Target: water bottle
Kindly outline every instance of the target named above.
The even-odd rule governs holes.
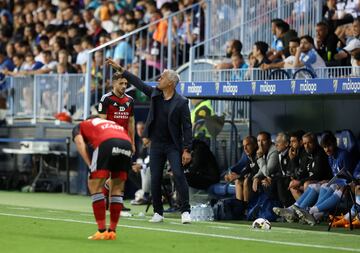
[[[208,205],[209,211],[209,216],[208,221],[214,221],[214,212],[211,206],[212,205]]]
[[[204,221],[206,220],[207,212],[207,205],[205,204],[201,204],[200,207],[200,221]]]
[[[195,222],[199,220],[199,209],[198,205],[193,206],[191,207],[191,211],[190,216],[191,214],[191,220]]]

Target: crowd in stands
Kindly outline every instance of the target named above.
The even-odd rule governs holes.
[[[292,74],[296,69],[305,68],[314,73],[314,76],[319,75],[319,68],[330,67],[341,67],[352,66],[352,70],[346,73],[342,72],[336,75],[358,76],[358,59],[360,59],[360,42],[359,38],[360,30],[360,19],[358,15],[360,11],[360,4],[346,1],[327,0],[323,8],[323,20],[316,24],[314,37],[308,34],[304,34],[302,30],[296,31],[288,24],[294,21],[291,17],[282,19],[276,18],[271,20],[271,31],[273,38],[271,44],[261,41],[256,41],[253,45],[251,52],[243,52],[249,54],[248,62],[246,65],[241,54],[242,42],[236,38],[228,41],[226,49],[226,56],[231,59],[223,61],[215,66],[215,69],[234,69],[229,79],[233,81],[248,79],[246,80],[260,78],[265,80],[270,69],[292,69]],[[251,74],[254,69],[259,69],[257,75]],[[305,5],[304,1],[298,1],[300,5]],[[294,13],[296,9],[294,6]]]
[[[133,31],[140,27],[160,19],[194,4],[198,1],[190,0],[173,1],[169,0],[124,0],[120,1],[104,0],[60,0],[56,1],[44,0],[37,1],[32,0],[0,1],[0,71],[11,76],[56,73],[85,73],[88,51],[111,40]],[[132,64],[135,57],[140,57],[148,67],[155,68],[154,72],[158,73],[160,69],[159,45],[167,46],[167,20],[158,22],[155,26],[150,26],[143,35],[138,36],[136,44],[136,52],[134,52],[133,41],[123,41],[106,51],[106,57],[111,57],[123,64]],[[189,11],[183,15],[174,17],[173,28],[174,43],[184,44],[186,49],[201,38],[199,27],[200,23],[200,7],[196,11]],[[143,47],[140,46],[141,40],[145,41]],[[67,54],[67,57],[63,57],[59,54]],[[187,51],[181,54],[188,55]]]

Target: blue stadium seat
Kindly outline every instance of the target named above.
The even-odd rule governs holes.
[[[337,142],[337,146],[340,148],[344,149],[344,147],[341,136],[341,132],[340,131],[336,131],[335,134],[335,135]]]
[[[352,130],[342,130],[341,133],[341,142],[340,140],[341,146],[339,146],[351,153],[352,152],[356,149],[357,151],[357,143],[356,139],[354,135],[351,131]]]

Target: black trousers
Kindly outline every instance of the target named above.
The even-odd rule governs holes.
[[[181,160],[181,153],[174,144],[156,143],[152,142],[150,150],[150,159],[151,181],[151,188],[153,204],[154,212],[163,215],[163,210],[162,195],[161,186],[163,174],[163,170],[166,162],[168,160],[170,164],[172,172],[174,176],[175,186],[178,193],[179,194],[180,208],[181,213],[186,212],[190,212],[189,197],[189,193],[188,184],[182,167]]]
[[[286,207],[290,206],[291,205],[295,202],[295,200],[292,195],[288,187],[291,180],[291,178],[287,176],[280,176],[276,178],[275,177],[274,182],[275,190],[278,198],[283,206]]]

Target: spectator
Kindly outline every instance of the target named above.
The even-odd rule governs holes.
[[[89,49],[90,51],[93,47],[93,43],[92,45],[93,40],[91,36],[86,36],[81,39],[81,45],[77,44],[74,43],[74,48],[75,50],[78,54],[76,60],[76,64],[79,66],[77,66],[80,73],[85,73],[86,71],[86,65]]]
[[[15,67],[14,63],[12,61],[7,55],[5,51],[6,50],[4,50],[0,48],[0,72],[3,72],[4,70],[9,71],[13,71]]]
[[[261,68],[264,70],[279,68],[293,68],[295,61],[295,56],[297,48],[300,46],[300,39],[298,38],[294,38],[290,40],[289,47],[290,56],[289,56],[282,61],[274,63],[266,64],[267,63],[262,64]]]
[[[275,33],[276,39],[274,43],[274,47],[272,49],[272,54],[267,54],[270,56],[268,57],[270,61],[280,61],[285,58],[285,47],[284,39],[283,39],[286,33],[289,29],[289,25],[285,22],[284,21],[280,22],[280,21],[274,23],[275,27]]]
[[[242,47],[242,43],[238,40],[230,40],[226,42],[226,57],[230,59],[233,54],[241,54]],[[215,64],[215,69],[231,69],[233,66],[231,62],[229,61],[224,61],[220,63],[216,65]]]
[[[58,52],[58,57],[57,57],[59,64],[61,64],[65,67],[66,71],[66,73],[77,73],[77,71],[75,67],[71,64],[70,60],[71,56],[70,58],[68,51],[64,49],[63,49]]]
[[[97,46],[99,43],[99,38],[102,33],[108,33],[102,28],[101,23],[101,21],[95,18],[93,18],[90,22],[90,29],[87,34],[91,36],[93,40],[91,44]]]
[[[237,53],[238,54],[233,54],[231,58],[232,62],[232,68],[233,68],[230,81],[237,81],[244,80],[245,75],[248,68],[248,66],[245,62],[242,55]]]
[[[316,76],[316,72],[315,69],[317,68],[321,68],[326,67],[324,60],[319,55],[314,48],[314,41],[312,37],[308,35],[307,35],[300,37],[300,45],[297,49],[295,56],[295,62],[293,67],[295,68],[299,68],[304,67],[308,69],[314,73]]]
[[[359,40],[360,32],[360,17],[356,19],[355,19],[352,26],[353,35],[353,39],[348,40],[345,47],[340,50],[334,57],[337,60],[350,59],[351,65],[356,67],[356,63],[354,58],[353,55],[360,51],[360,38]],[[354,71],[356,71],[355,68]]]
[[[337,53],[337,44],[339,43],[339,39],[333,32],[329,31],[329,27],[327,23],[323,22],[319,22],[316,26],[316,30],[315,49],[317,52],[322,58],[327,66],[335,66],[339,65],[339,61],[335,61],[334,57]]]
[[[270,61],[267,57],[267,52],[269,47],[267,43],[262,41],[258,41],[254,43],[252,50],[253,56],[256,58],[257,62],[254,66],[254,68],[258,68],[261,67],[262,64],[266,63],[266,64],[270,63]]]
[[[56,70],[58,62],[52,59],[52,55],[51,51],[44,51],[42,52],[43,58],[44,59],[43,66],[39,69],[34,71],[33,74],[51,74],[56,72]]]
[[[256,58],[256,62],[254,66],[252,67],[254,68],[252,78],[255,80],[259,80],[260,79],[262,80],[267,78],[268,72],[268,71],[259,70],[263,64],[268,64],[272,62],[267,58],[267,52],[269,47],[268,44],[262,41],[258,41],[253,45],[252,52],[253,56]]]
[[[25,62],[23,67],[23,71],[22,74],[33,74],[33,71],[35,71],[39,69],[43,66],[43,63],[39,62],[36,62],[34,56],[31,52],[28,52],[25,56]]]
[[[130,44],[125,40],[121,40],[116,46],[114,52],[114,54],[113,58],[122,65],[127,65],[132,63],[134,53],[132,48]],[[125,34],[124,32],[120,30],[121,31],[116,32],[117,37],[120,37],[124,35]]]

